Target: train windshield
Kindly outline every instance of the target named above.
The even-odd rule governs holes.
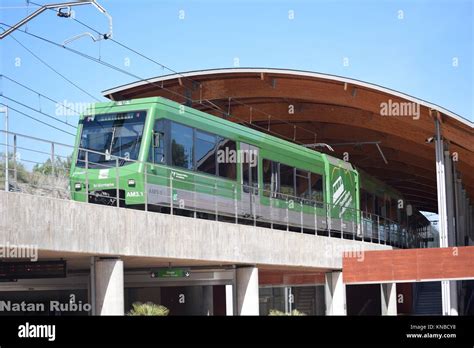
[[[88,149],[88,168],[106,168],[115,165],[116,158],[120,156],[119,165],[124,165],[129,160],[137,160],[139,153],[143,132],[146,115],[146,111],[136,111],[134,112],[103,114],[92,116],[86,116],[80,122],[82,125],[82,131],[79,148]],[[86,151],[79,150],[77,162],[77,166],[84,167],[86,160]]]

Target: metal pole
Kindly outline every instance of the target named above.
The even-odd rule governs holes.
[[[170,177],[170,214],[173,215],[173,201],[174,197],[173,196],[173,177],[171,172]]]
[[[116,169],[116,202],[117,202],[116,206],[119,207],[120,207],[120,203],[119,188],[119,160],[117,156],[115,161]],[[124,198],[125,200],[125,197]]]
[[[15,185],[17,185],[18,181],[18,177],[17,172],[18,172],[17,167],[17,136],[15,133],[13,140],[14,141],[13,150],[14,176]]]
[[[215,182],[214,187],[214,195],[215,211],[215,220],[218,221],[218,211],[217,194],[217,182]]]
[[[331,237],[332,221],[331,211],[330,207],[330,203],[325,204],[326,208],[325,207],[326,213],[325,211],[326,219],[326,223],[328,231],[328,236]]]
[[[380,224],[379,215],[375,215],[377,216],[377,235],[379,243],[380,245],[381,243],[380,228]]]
[[[274,226],[273,219],[274,221],[273,206],[273,192],[270,191],[269,202],[270,202],[269,207],[270,205],[270,216],[271,228],[272,230]]]
[[[88,152],[89,152],[88,150],[84,150],[85,152],[85,162],[86,180],[86,193],[85,191],[86,197],[86,202],[89,202],[89,178],[88,171],[89,165],[88,156],[89,158]]]
[[[319,234],[318,233],[317,226],[317,203],[315,203],[314,206],[314,217],[315,231],[315,235]]]
[[[235,221],[236,225],[238,222],[238,213],[237,196],[237,187],[238,186],[234,185],[234,205]]]
[[[339,206],[340,221],[340,225],[341,239],[343,239],[343,214],[341,206]]]
[[[144,196],[144,207],[145,211],[148,211],[148,200],[147,183],[147,166],[145,163],[144,168],[144,190],[143,188]]]
[[[301,233],[303,233],[303,228],[304,230],[303,223],[303,204],[301,199],[300,204],[300,221],[301,229]]]
[[[8,130],[9,132],[8,121],[8,108],[3,106],[0,110],[0,111],[4,113],[5,121],[5,173],[5,191],[8,192],[9,190],[9,172],[8,163],[9,155],[8,157],[9,149],[9,142],[8,144],[9,137]]]
[[[52,173],[53,177],[55,174],[55,166],[54,162],[55,156],[55,151],[54,142],[52,142],[51,145],[51,159]]]

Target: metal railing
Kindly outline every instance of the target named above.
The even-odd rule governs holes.
[[[188,172],[184,169],[155,164],[145,163],[127,158],[81,148],[84,158],[77,162],[83,164],[75,169],[85,174],[85,181],[79,190],[69,186],[70,180],[69,168],[63,164],[72,158],[73,146],[16,133],[1,131],[14,139],[9,144],[9,156],[3,155],[2,163],[9,157],[8,177],[4,174],[5,164],[0,175],[0,184],[9,183],[7,190],[70,199],[72,194],[84,201],[112,205],[118,207],[126,207],[125,188],[129,177],[138,173],[127,165],[135,163],[143,166],[143,205],[139,208],[149,211],[265,227],[303,233],[309,233],[331,237],[357,240],[390,245],[401,248],[416,247],[418,243],[416,234],[394,221],[387,218],[355,209],[263,189],[257,185],[251,186],[239,184],[232,180],[196,172]],[[97,181],[106,182],[110,188],[91,185],[91,176],[102,170],[107,170],[107,179]],[[92,154],[110,157],[107,163],[89,161]],[[33,158],[29,159],[24,154],[33,154]],[[149,171],[151,165],[156,172]],[[42,156],[43,162],[37,159]],[[161,170],[164,174],[157,174]]]

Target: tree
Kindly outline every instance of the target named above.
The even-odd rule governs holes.
[[[54,162],[54,174],[57,175],[68,176],[70,171],[72,160],[71,156],[64,158],[57,156]],[[45,175],[49,175],[53,174],[53,163],[49,157],[44,163],[40,164],[36,164],[33,168],[33,172],[37,173],[41,173]]]
[[[25,183],[29,181],[29,173],[25,167],[21,162],[13,160],[13,154],[9,153],[8,157],[9,179],[12,182],[15,178],[15,171],[16,173],[16,178],[19,183]],[[0,185],[4,190],[5,184],[5,158],[4,153],[0,153]]]

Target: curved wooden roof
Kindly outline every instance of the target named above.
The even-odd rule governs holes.
[[[113,100],[122,100],[153,96],[162,96],[190,106],[194,108],[238,122],[246,122],[249,126],[305,144],[322,143],[333,145],[334,153],[322,148],[316,149],[341,158],[347,152],[350,162],[402,192],[407,199],[420,210],[437,212],[437,198],[434,142],[427,143],[427,139],[434,136],[435,130],[434,117],[440,118],[442,134],[451,153],[456,152],[458,160],[455,165],[469,196],[474,198],[474,123],[467,120],[439,106],[390,89],[356,80],[330,75],[300,71],[262,68],[233,68],[190,72],[157,77],[114,88],[103,92],[105,96]],[[381,116],[381,105],[419,106],[419,116]]]

